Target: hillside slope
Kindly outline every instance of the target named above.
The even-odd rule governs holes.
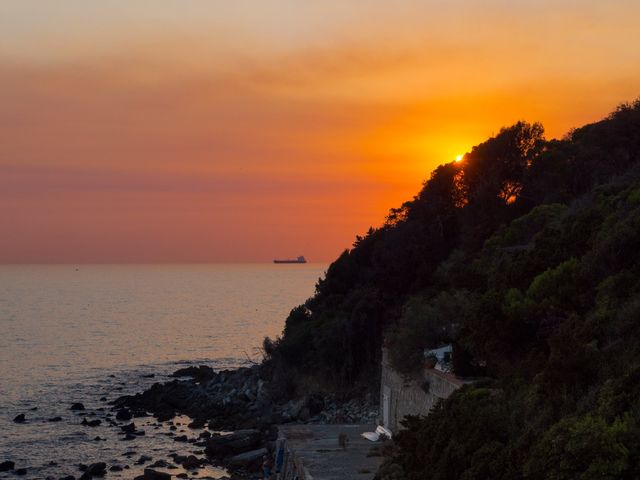
[[[519,122],[472,149],[461,162],[439,166],[414,199],[391,211],[383,227],[369,231],[335,261],[317,285],[316,295],[290,313],[282,338],[264,341],[269,360],[289,379],[305,377],[342,391],[368,382],[374,390],[384,337],[396,368],[408,374],[421,365],[423,349],[447,342],[454,343],[454,367],[459,375],[481,375],[492,380],[459,391],[427,418],[407,420],[408,430],[397,437],[397,446],[381,471],[381,478],[438,479],[522,478],[539,479],[639,478],[640,472],[640,127],[640,101],[623,105],[604,120],[579,128],[562,140],[544,140],[542,125]]]

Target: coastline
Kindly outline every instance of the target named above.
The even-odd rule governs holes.
[[[61,408],[67,412],[63,422],[61,417],[42,418],[36,407],[17,411],[16,416],[24,414],[26,425],[51,428],[71,423],[86,437],[85,441],[98,444],[97,455],[82,463],[69,459],[51,458],[47,469],[10,458],[0,458],[0,469],[3,464],[6,469],[0,478],[46,478],[50,480],[90,479],[94,477],[150,479],[161,478],[209,478],[243,480],[259,476],[264,454],[274,456],[279,425],[371,423],[377,416],[377,408],[370,402],[354,400],[342,402],[331,395],[313,393],[290,399],[274,387],[263,364],[247,367],[216,370],[204,365],[179,368],[166,381],[153,383],[149,388],[139,387],[136,393],[109,400],[108,395],[80,404],[71,398]],[[121,454],[102,453],[102,445],[121,450]],[[147,380],[168,377],[147,373],[139,376]],[[62,476],[44,475],[52,470],[65,472]],[[110,394],[118,394],[121,387],[114,387]],[[119,379],[109,374],[110,379],[116,385]],[[163,448],[158,448],[158,441],[163,442]]]

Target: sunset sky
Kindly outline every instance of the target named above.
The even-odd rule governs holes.
[[[92,263],[113,262],[256,262],[304,254],[317,263],[332,260],[371,225],[380,225],[389,209],[412,197],[435,166],[449,161],[518,119],[543,122],[548,137],[562,136],[573,127],[602,118],[618,104],[640,96],[640,2],[636,0],[510,1],[244,0],[95,0],[3,0],[0,9],[0,262]]]

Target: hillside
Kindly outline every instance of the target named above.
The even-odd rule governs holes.
[[[519,122],[474,148],[460,161],[439,166],[414,199],[391,211],[384,225],[361,237],[330,266],[312,298],[290,313],[282,338],[264,343],[272,362],[288,372],[287,378],[308,378],[346,391],[356,385],[374,385],[384,336],[394,366],[407,374],[421,365],[423,349],[447,342],[454,343],[454,366],[458,375],[480,375],[492,379],[455,394],[426,419],[410,419],[407,431],[397,437],[397,447],[381,471],[381,478],[440,479],[516,478],[545,479],[636,478],[640,473],[640,195],[640,101],[621,106],[604,120],[574,130],[563,140],[544,140],[542,125]]]

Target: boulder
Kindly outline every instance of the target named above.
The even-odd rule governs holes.
[[[73,403],[70,408],[70,410],[75,411],[81,411],[85,410],[85,407],[82,403],[78,402],[77,403]]]
[[[167,473],[163,472],[161,472],[151,469],[148,468],[144,470],[143,479],[146,480],[169,480],[171,479],[171,475]]]
[[[14,472],[16,475],[23,476],[27,474],[27,469],[25,468],[21,468],[14,470]]]
[[[50,422],[58,422],[62,420],[63,419],[59,416],[54,417],[50,418],[47,420]]]
[[[5,461],[1,463],[0,464],[0,472],[4,472],[13,470],[15,467],[15,463],[12,461]]]
[[[186,470],[195,469],[199,467],[203,464],[203,460],[202,459],[198,459],[197,457],[193,455],[189,455],[184,461],[182,464],[183,468],[188,469]]]
[[[150,461],[154,459],[153,458],[149,456],[145,455],[141,455],[137,461],[134,463],[137,465],[141,465]]]
[[[230,458],[229,464],[233,466],[246,466],[261,460],[264,455],[267,455],[268,452],[266,448],[257,449],[238,454]]]
[[[122,432],[127,433],[133,433],[137,430],[136,429],[135,423],[131,423],[120,427]]]
[[[81,423],[83,425],[90,427],[96,427],[100,425],[101,424],[101,420],[97,419],[95,420],[87,421],[85,417]]]
[[[14,417],[13,421],[16,423],[25,423],[26,419],[25,414],[20,414],[15,417]]]
[[[94,476],[101,476],[105,474],[106,472],[106,463],[102,462],[95,462],[97,463],[90,464],[88,468],[87,472]]]
[[[90,464],[89,466],[84,465],[80,465],[80,469],[84,472],[80,479],[81,480],[86,480],[90,479],[95,476],[100,477],[106,475],[106,465],[103,461]]]
[[[131,420],[132,416],[131,412],[127,409],[123,408],[117,411],[116,418],[117,420],[126,421]]]
[[[225,455],[229,454],[233,455],[245,452],[253,449],[259,446],[262,440],[262,436],[260,430],[250,429],[239,430],[229,435],[215,435],[209,438],[206,443],[206,450],[207,455],[214,456]]]
[[[192,422],[188,424],[188,428],[195,429],[200,429],[204,428],[205,424],[205,419],[201,418],[197,418],[192,421]]]
[[[301,411],[305,406],[306,402],[306,398],[301,398],[296,401],[292,401],[290,406],[288,410],[289,416],[293,419],[297,419],[299,416]]]
[[[201,365],[197,367],[193,366],[184,368],[178,370],[171,375],[174,377],[189,377],[193,378],[196,382],[201,382],[212,379],[215,375],[214,370],[210,367]]]

